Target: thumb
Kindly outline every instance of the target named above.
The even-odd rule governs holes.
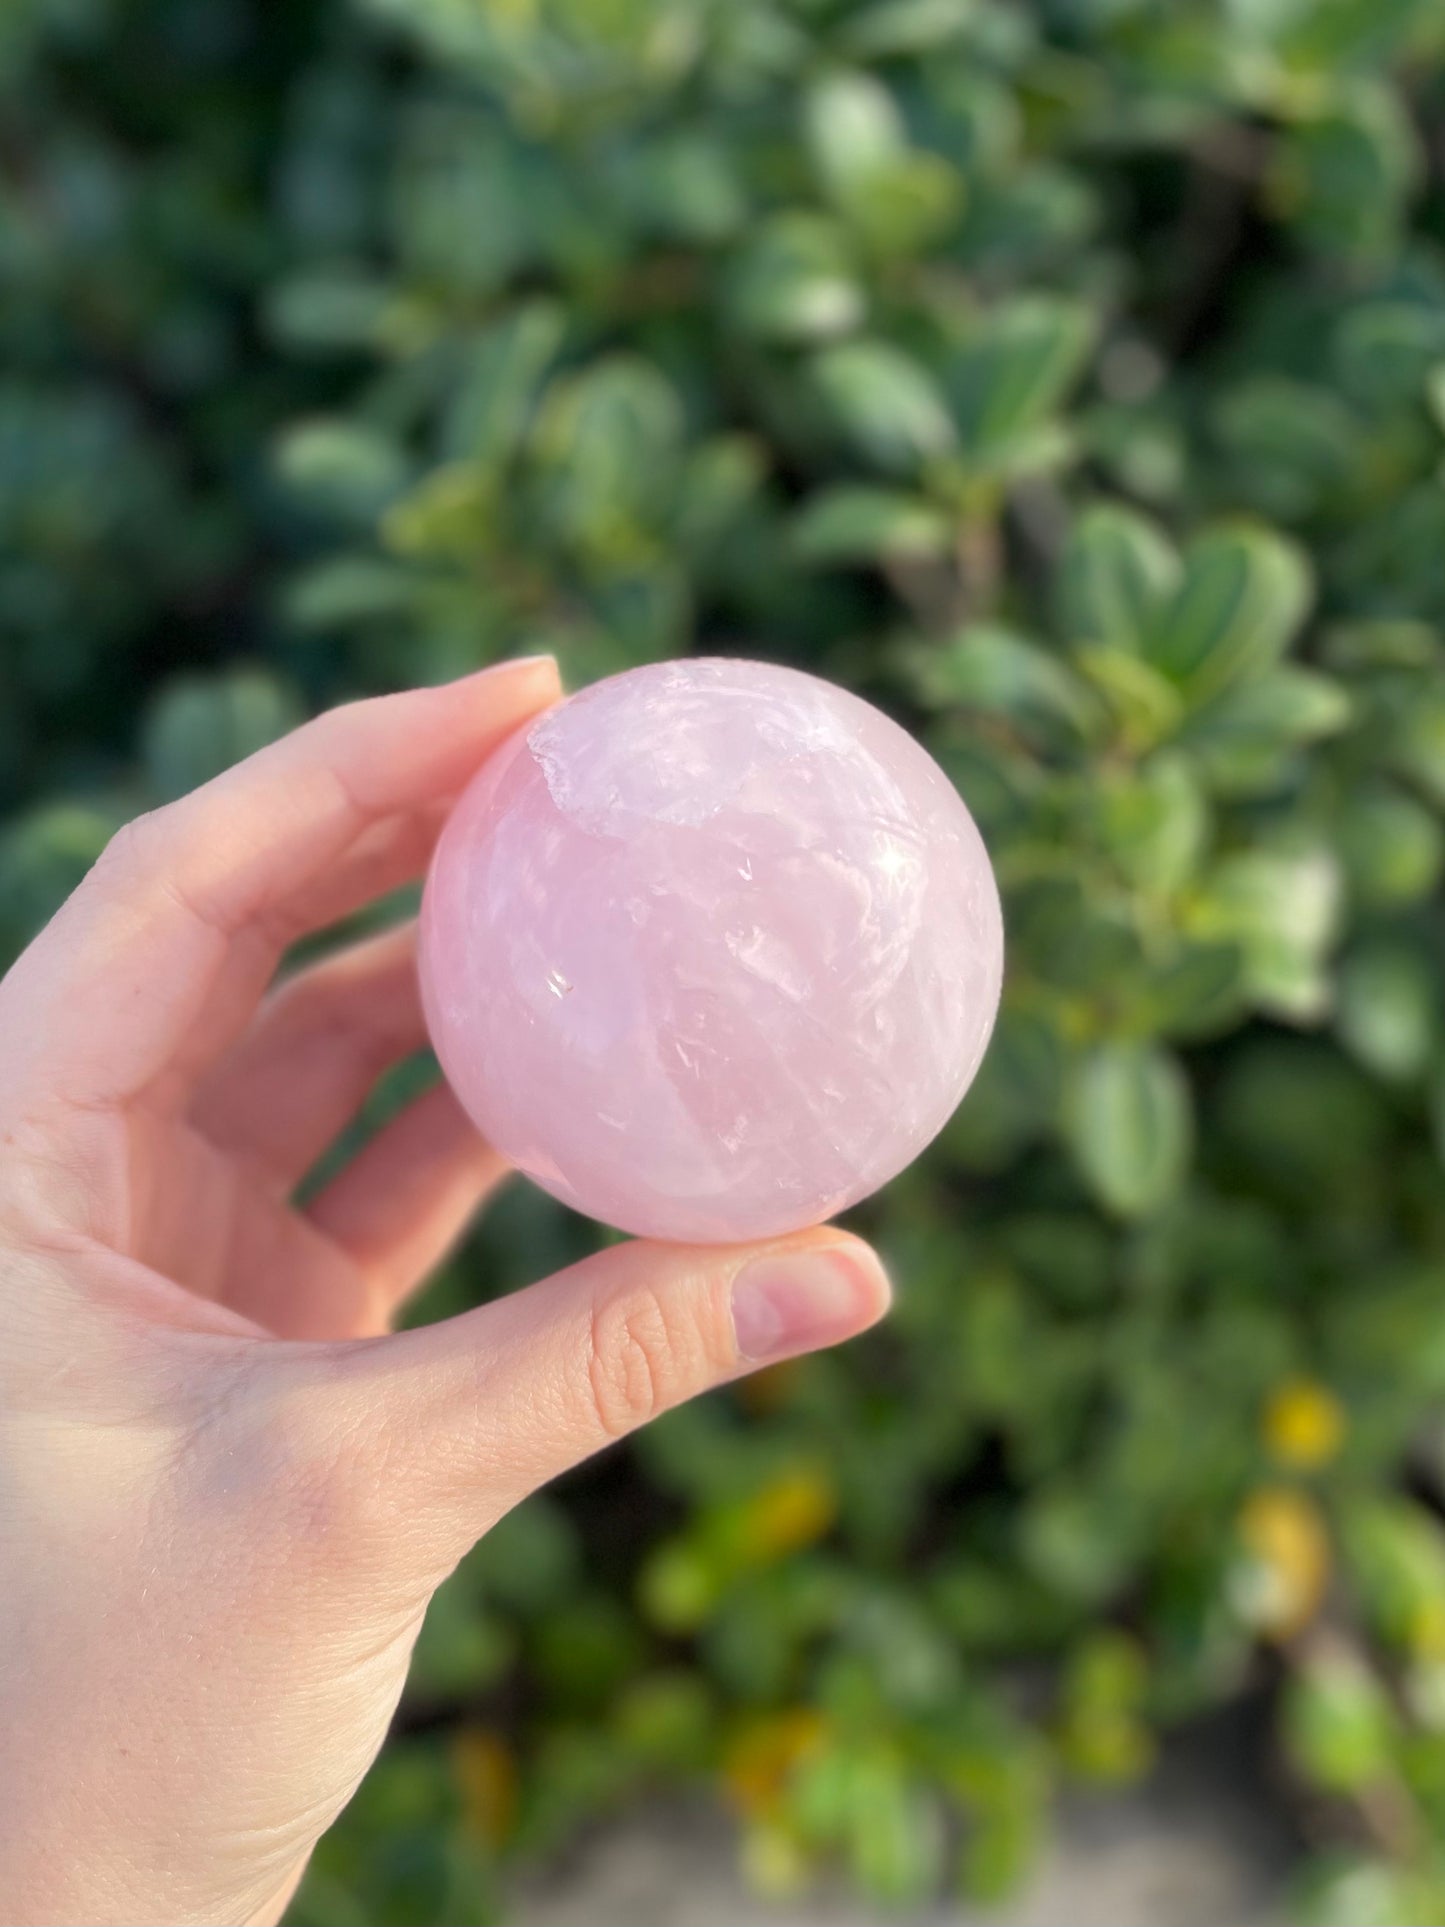
[[[881,1263],[862,1241],[827,1226],[758,1248],[699,1248],[635,1242],[611,1248],[532,1287],[447,1322],[333,1350],[324,1396],[341,1404],[330,1416],[369,1459],[379,1488],[406,1528],[393,1545],[419,1554],[433,1583],[505,1512],[545,1482],[671,1407],[770,1362],[840,1342],[871,1326],[887,1309],[891,1292]]]

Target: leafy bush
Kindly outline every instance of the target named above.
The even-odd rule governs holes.
[[[760,651],[847,681],[906,716],[957,780],[990,840],[1007,900],[1012,962],[999,1034],[976,1089],[931,1155],[860,1214],[903,1286],[887,1332],[687,1409],[507,1520],[439,1595],[393,1745],[321,1852],[294,1917],[313,1923],[489,1918],[502,1862],[549,1851],[582,1816],[683,1775],[718,1784],[741,1814],[748,1867],[775,1891],[835,1855],[882,1901],[951,1882],[996,1897],[1023,1875],[1059,1782],[1135,1777],[1168,1724],[1250,1689],[1278,1705],[1279,1752],[1325,1844],[1308,1904],[1325,1921],[1445,1920],[1445,1196],[1445,1020],[1439,981],[1445,789],[1445,16],[1427,0],[297,0],[12,0],[0,23],[0,685],[0,927],[12,949],[76,881],[113,826],[349,691],[435,679],[505,652],[556,649],[575,680],[680,650]],[[437,1288],[432,1313],[510,1286],[581,1248],[587,1229],[517,1192]]]

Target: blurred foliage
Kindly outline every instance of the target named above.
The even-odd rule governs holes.
[[[711,1783],[738,1811],[750,1873],[782,1892],[832,1858],[882,1902],[948,1885],[1000,1897],[1026,1872],[1060,1782],[1135,1777],[1172,1721],[1247,1690],[1274,1697],[1280,1753],[1322,1844],[1304,1904],[1322,1922],[1445,1921],[1445,1018],[1439,980],[1445,767],[1445,21],[1436,0],[263,0],[11,0],[0,16],[0,935],[12,951],[76,882],[115,826],[348,692],[438,679],[503,653],[556,649],[574,680],[681,650],[759,651],[853,684],[908,719],[956,779],[988,836],[1007,899],[1012,965],[997,1039],[974,1092],[932,1153],[859,1216],[902,1282],[891,1326],[843,1354],[783,1367],[675,1416],[505,1521],[438,1596],[392,1745],[317,1859],[293,1918],[314,1925],[493,1919],[508,1864],[550,1854],[581,1820],[657,1784]],[[589,1230],[519,1191],[439,1284],[430,1312],[507,1288],[584,1248]]]

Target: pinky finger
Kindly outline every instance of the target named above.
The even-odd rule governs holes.
[[[409,1104],[312,1200],[306,1212],[316,1228],[341,1248],[369,1280],[379,1330],[452,1248],[481,1202],[509,1171],[505,1160],[480,1137],[447,1085],[437,1085]]]

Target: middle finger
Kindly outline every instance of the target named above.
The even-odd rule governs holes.
[[[357,1113],[384,1071],[422,1047],[426,1039],[415,966],[416,924],[412,922],[344,948],[284,979],[268,996],[241,1037],[203,1079],[192,1100],[191,1120],[214,1145],[259,1167],[284,1191],[294,1187]]]

